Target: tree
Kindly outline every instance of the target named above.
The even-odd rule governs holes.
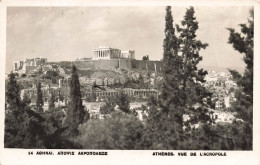
[[[144,81],[144,76],[143,78],[142,74],[139,74],[138,80],[139,88],[146,88],[147,87]]]
[[[29,104],[30,102],[27,96],[25,95],[23,100],[20,99],[20,92],[16,78],[12,72],[9,76],[9,79],[7,84],[6,101],[9,105],[9,110],[6,114],[5,119],[5,134],[4,143],[5,147],[10,148],[45,148],[45,142],[46,135],[44,131],[44,127],[42,126],[43,118],[37,113],[31,110],[30,109]]]
[[[95,80],[92,85],[92,90],[93,90],[97,87],[96,80]]]
[[[84,149],[122,149],[126,150],[135,149],[142,149],[142,143],[143,125],[141,121],[132,114],[125,113],[120,111],[110,113],[111,117],[100,120],[90,120],[86,123],[83,124],[80,128],[81,135],[77,137],[76,141],[80,142]]]
[[[54,91],[51,95],[50,99],[49,100],[49,111],[54,111],[55,107],[55,95]]]
[[[163,46],[164,50],[163,55],[163,81],[161,87],[161,93],[159,97],[159,100],[153,99],[152,104],[148,113],[147,123],[147,127],[146,131],[148,135],[144,138],[148,148],[155,149],[186,149],[187,141],[189,141],[193,138],[190,132],[191,128],[194,124],[203,123],[209,124],[211,120],[208,110],[210,102],[210,98],[211,94],[200,84],[204,82],[204,77],[207,72],[197,69],[197,65],[202,59],[199,54],[199,52],[202,48],[205,49],[207,45],[196,39],[196,31],[198,28],[198,23],[194,15],[194,8],[190,7],[187,11],[182,22],[181,21],[183,27],[176,25],[178,36],[175,33],[175,29],[173,25],[173,19],[171,13],[171,7],[166,7],[165,28],[165,37]],[[184,121],[184,115],[189,116],[189,119]]]
[[[102,87],[106,86],[105,85],[105,80],[103,78],[102,83]]]
[[[90,101],[95,102],[97,98],[96,93],[93,91],[92,91],[90,99]]]
[[[149,55],[146,55],[145,57],[144,55],[142,59],[145,60],[149,60]]]
[[[163,46],[164,50],[163,55],[163,80],[161,92],[161,96],[160,96],[162,101],[161,105],[165,113],[168,113],[171,108],[169,105],[171,102],[175,102],[175,103],[179,101],[177,96],[179,96],[178,93],[180,84],[179,83],[179,78],[181,73],[177,73],[180,72],[182,65],[181,67],[182,62],[181,59],[177,54],[179,46],[178,45],[178,40],[175,34],[175,29],[173,26],[173,18],[171,12],[171,8],[169,5],[166,9],[165,26],[165,37]]]
[[[44,103],[43,98],[41,87],[41,83],[39,81],[37,84],[37,92],[36,90],[37,95],[36,102],[37,112],[43,112],[43,107]]]
[[[118,98],[116,102],[119,107],[120,110],[126,113],[130,113],[130,101],[128,95],[126,94],[122,91],[120,91],[119,94]]]
[[[237,111],[237,117],[241,118],[246,121],[252,124],[253,120],[253,59],[254,37],[254,13],[253,9],[251,10],[250,11],[250,17],[248,20],[248,24],[240,24],[242,34],[235,32],[235,30],[231,28],[228,28],[230,35],[228,41],[229,44],[232,44],[233,48],[237,51],[244,55],[243,59],[246,65],[246,67],[243,75],[234,70],[230,70],[230,72],[235,80],[239,88],[240,89],[236,92],[236,96],[237,100],[233,105],[233,110]]]
[[[181,106],[185,107],[186,111],[184,112],[192,118],[187,122],[193,122],[190,124],[194,124],[200,122],[210,122],[210,118],[209,118],[207,110],[211,104],[210,99],[212,94],[205,89],[201,84],[205,82],[204,78],[207,73],[208,72],[198,68],[197,66],[201,60],[202,62],[202,58],[199,53],[201,49],[205,49],[208,45],[207,43],[203,43],[199,40],[196,39],[196,32],[199,26],[194,15],[195,12],[193,7],[190,7],[186,12],[184,19],[181,23],[183,27],[176,25],[179,35],[178,42],[180,47],[179,49],[179,53],[182,60],[181,76],[180,82],[181,82],[180,88],[181,92],[180,91]],[[194,108],[195,104],[200,104],[199,108]]]
[[[30,99],[28,94],[25,92],[23,97],[22,102],[23,106],[28,106],[28,108],[31,102],[31,99]]]
[[[235,70],[230,70],[230,74],[231,73],[238,86],[238,88],[235,92],[236,101],[232,104],[231,109],[232,111],[236,112],[236,117],[241,118],[244,122],[236,124],[236,128],[231,126],[231,130],[232,129],[244,130],[242,132],[237,130],[238,134],[233,136],[235,145],[238,149],[252,149],[253,131],[253,59],[254,53],[253,55],[254,41],[254,12],[252,8],[250,11],[250,17],[248,20],[248,24],[240,24],[241,30],[242,33],[235,32],[235,30],[231,28],[228,28],[230,35],[227,43],[232,44],[234,49],[244,55],[243,59],[246,65],[246,67],[243,76]],[[237,136],[242,137],[242,139],[238,139]]]
[[[106,82],[106,86],[109,87],[109,81],[107,77]]]
[[[18,84],[16,80],[16,75],[12,72],[7,76],[9,77],[7,85],[6,94],[6,101],[8,105],[10,108],[11,109],[17,109],[15,108],[19,107],[20,103],[20,92],[19,94],[20,89]]]
[[[57,116],[56,114],[38,113],[31,110],[29,104],[30,104],[30,100],[26,92],[22,100],[20,98],[20,92],[14,73],[10,73],[7,85],[8,90],[6,93],[6,100],[7,104],[12,103],[12,106],[10,106],[5,116],[5,127],[4,142],[5,148],[22,148],[26,149],[31,148],[38,148],[36,149],[45,148],[79,148],[81,147],[64,138],[61,135],[65,128],[60,128],[61,118],[62,112],[61,110]]]
[[[72,70],[72,74],[70,84],[70,103],[68,108],[66,117],[65,121],[65,125],[67,128],[66,134],[73,137],[78,135],[78,129],[77,129],[79,125],[89,118],[89,114],[84,111],[84,107],[83,107],[81,98],[82,98],[80,89],[80,85],[78,76],[77,72],[77,68],[73,65]]]
[[[175,34],[175,29],[173,26],[173,18],[171,12],[171,7],[167,5],[166,9],[165,24],[165,37],[163,45],[164,52],[163,53],[163,80],[161,89],[161,93],[158,101],[152,101],[156,104],[150,108],[148,115],[148,124],[147,131],[148,129],[148,134],[152,134],[153,137],[151,145],[151,149],[179,149],[180,135],[182,131],[182,118],[183,114],[181,105],[180,94],[180,83],[182,64],[182,59],[178,55],[179,44],[178,43],[178,39]]]

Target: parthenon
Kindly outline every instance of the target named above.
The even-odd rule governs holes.
[[[92,51],[94,51],[94,55],[92,59],[94,60],[109,59],[128,58],[130,58],[134,59],[135,55],[135,51],[133,50],[122,51],[118,49],[107,47],[97,47],[97,48]]]

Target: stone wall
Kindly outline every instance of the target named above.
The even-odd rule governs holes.
[[[94,60],[92,61],[94,65],[94,69],[106,69],[104,70],[111,69],[115,69],[119,68],[119,60],[117,59],[112,59],[108,60]]]
[[[144,70],[161,72],[162,70],[162,62],[160,61],[147,61],[143,60],[125,59],[112,59],[108,60],[95,60],[75,61],[71,62],[65,61],[57,63],[58,64],[66,68],[71,67],[71,64],[74,64],[77,68],[81,70],[90,69],[102,69],[106,70],[122,68],[127,69],[137,69]]]
[[[132,64],[132,69],[138,69],[152,71],[160,72],[162,71],[162,67],[163,65],[161,61],[157,61],[143,60],[133,60],[131,64]]]
[[[134,60],[128,59],[120,59],[119,62],[119,68],[130,69],[132,69],[132,61]]]
[[[87,69],[94,69],[95,68],[95,64],[94,61],[90,60],[86,60],[88,61],[75,61],[73,62],[75,66],[79,69],[84,69],[82,70]]]

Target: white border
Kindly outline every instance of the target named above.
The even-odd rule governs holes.
[[[259,101],[260,88],[259,84],[260,80],[260,73],[259,75],[260,67],[260,59],[259,54],[260,50],[260,35],[259,31],[260,27],[260,2],[255,1],[235,0],[214,0],[206,1],[202,0],[196,1],[192,0],[188,1],[130,1],[105,1],[97,0],[99,1],[89,0],[85,1],[81,0],[32,0],[2,0],[0,3],[0,92],[0,147],[1,145],[0,154],[0,164],[65,164],[115,164],[183,164],[217,164],[215,165],[224,164],[236,165],[239,164],[260,164],[260,118]],[[108,150],[109,156],[32,156],[28,156],[28,151],[51,151],[49,150],[38,150],[16,149],[4,149],[4,116],[5,80],[6,44],[6,8],[13,6],[168,6],[166,5],[177,6],[254,6],[255,18],[254,49],[254,125],[253,129],[254,133],[253,140],[253,151],[226,151],[227,155],[226,157],[199,157],[201,156],[193,157],[188,156],[186,157],[180,157],[176,156],[172,157],[162,156],[152,156],[153,151],[130,151]],[[198,154],[206,151],[194,151]],[[55,152],[59,151],[66,151],[64,150],[51,150]],[[173,151],[176,155],[179,151],[174,150]],[[66,150],[69,151],[79,151],[77,150]]]

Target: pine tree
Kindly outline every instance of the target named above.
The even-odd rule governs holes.
[[[245,56],[243,59],[246,65],[246,67],[243,76],[235,70],[229,70],[235,80],[238,86],[238,88],[235,93],[236,101],[232,105],[231,110],[236,112],[236,117],[241,118],[243,122],[232,123],[231,130],[235,130],[235,132],[239,134],[237,135],[232,134],[233,142],[235,146],[235,149],[252,150],[253,132],[253,59],[254,53],[253,55],[254,41],[254,12],[252,8],[250,11],[250,17],[248,20],[248,24],[240,24],[241,30],[242,33],[235,32],[235,30],[231,28],[228,28],[230,35],[228,41],[229,44],[232,44],[233,48]]]
[[[72,75],[70,85],[70,104],[68,108],[65,122],[65,126],[68,128],[66,133],[67,133],[68,136],[73,136],[73,137],[78,135],[78,129],[77,129],[79,125],[89,118],[88,114],[84,111],[84,106],[83,108],[81,97],[82,99],[80,88],[80,84],[77,72],[77,69],[74,65],[72,68]]]
[[[39,81],[37,84],[37,92],[36,90],[37,95],[36,102],[37,112],[43,112],[43,107],[44,103],[43,98],[41,87],[41,83]]]
[[[234,70],[230,70],[231,73],[237,84],[240,89],[236,92],[236,96],[237,100],[233,105],[233,109],[237,112],[237,116],[248,122],[252,124],[253,120],[253,65],[253,58],[254,36],[254,13],[253,9],[251,10],[250,11],[250,19],[248,19],[248,25],[246,24],[240,24],[242,34],[235,32],[235,30],[231,28],[228,28],[230,34],[229,38],[228,43],[232,45],[234,49],[244,55],[243,59],[246,65],[246,67],[243,75]]]
[[[204,78],[207,73],[208,72],[198,68],[197,66],[201,60],[202,62],[202,58],[199,54],[200,50],[205,48],[209,45],[196,39],[196,32],[199,28],[198,23],[194,14],[195,12],[193,7],[190,7],[186,12],[184,19],[181,23],[183,27],[177,26],[177,30],[179,34],[178,41],[180,45],[179,54],[182,60],[181,77],[180,81],[181,83],[180,87],[181,91],[179,96],[181,100],[181,104],[185,109],[185,113],[191,117],[190,124],[194,124],[200,122],[209,122],[210,120],[209,115],[207,111],[211,104],[210,99],[212,94],[206,90],[201,84],[205,82]],[[194,108],[195,104],[200,106],[198,108]]]

